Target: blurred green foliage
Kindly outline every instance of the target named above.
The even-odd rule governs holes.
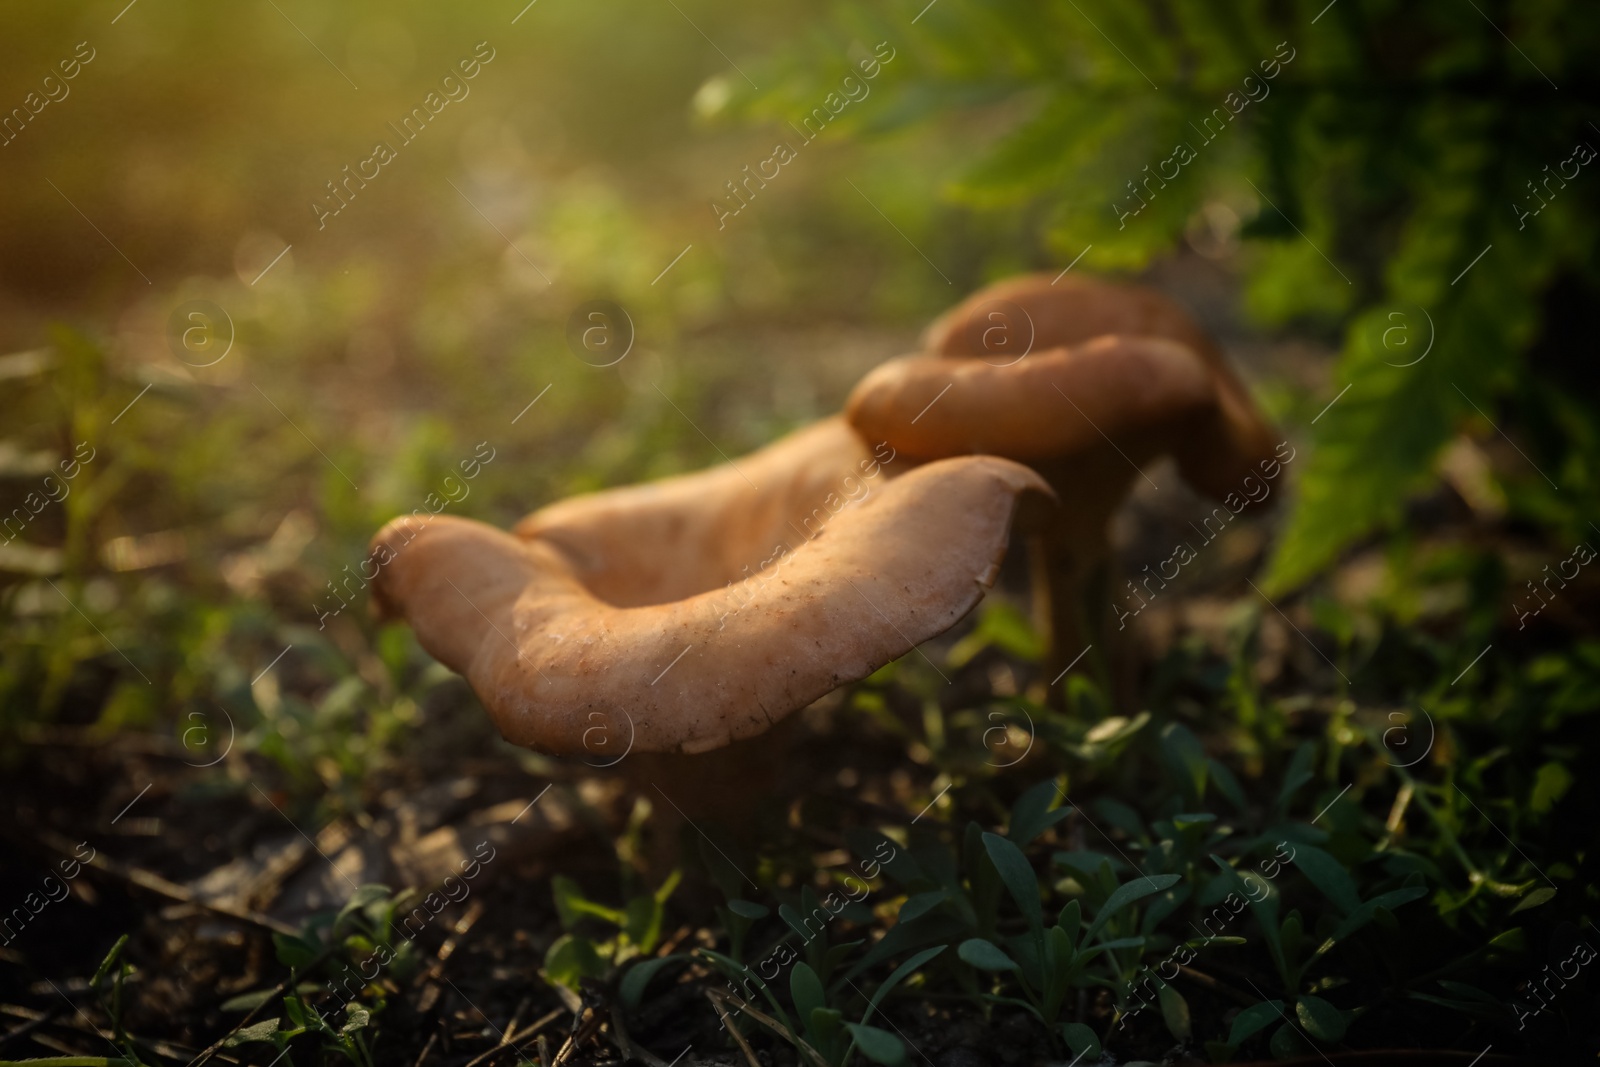
[[[702,99],[748,119],[789,119],[819,104],[844,70],[839,40],[892,41],[903,57],[872,87],[878,101],[840,113],[838,126],[903,147],[932,139],[961,145],[966,172],[941,188],[911,176],[918,153],[874,172],[868,191],[899,189],[905,228],[935,262],[973,258],[963,232],[933,223],[938,195],[977,210],[980,225],[1024,235],[984,268],[990,274],[1046,264],[1108,270],[1141,268],[1185,241],[1204,252],[1242,239],[1247,305],[1261,321],[1344,338],[1326,396],[1300,401],[1304,418],[1341,397],[1317,422],[1295,509],[1268,572],[1268,591],[1304,584],[1361,535],[1398,523],[1407,497],[1433,483],[1433,461],[1462,428],[1513,425],[1533,439],[1512,500],[1517,513],[1572,536],[1597,516],[1599,411],[1584,312],[1600,289],[1595,253],[1600,201],[1592,58],[1600,44],[1600,8],[1575,0],[1465,5],[1454,0],[1194,3],[1076,0],[1029,4],[945,2],[925,7],[911,28],[902,9],[834,4],[836,33],[811,35],[755,71],[759,94],[731,75]]]

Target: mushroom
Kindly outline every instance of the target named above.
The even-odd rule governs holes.
[[[1006,331],[1020,333],[1036,351],[1079,343],[1103,336],[1167,338],[1199,354],[1215,391],[1215,402],[1201,413],[1203,424],[1192,427],[1205,441],[1200,448],[1177,449],[1172,453],[1187,481],[1218,499],[1235,488],[1257,460],[1271,453],[1273,432],[1218,346],[1183,307],[1164,294],[1149,287],[1077,275],[1047,282],[1045,274],[1015,276],[987,286],[935,320],[924,334],[924,350],[931,355],[986,358],[995,355],[997,338],[990,334],[996,312],[1010,321],[1020,312],[1023,322],[1001,322]]]
[[[789,552],[824,533],[835,516],[869,498],[875,488],[910,467],[889,445],[870,447],[839,415],[808,425],[741,459],[689,474],[572,497],[531,513],[513,528],[519,538],[544,541],[559,549],[591,592],[610,605],[628,607],[665,603],[738,582],[750,582],[780,547]]]
[[[1214,344],[1180,306],[1151,289],[1076,277],[1054,286],[1044,274],[1010,279],[983,289],[935,321],[924,337],[926,354],[889,361],[866,376],[854,389],[845,408],[850,423],[864,438],[885,441],[912,462],[983,452],[1027,462],[1056,490],[1063,504],[1055,520],[1033,539],[1037,621],[1050,635],[1052,675],[1103,629],[1107,613],[1088,609],[1091,585],[1108,585],[1108,521],[1149,459],[1170,453],[1188,482],[1220,500],[1273,451],[1270,429]]]
[[[736,603],[718,585],[738,560],[723,552],[722,518],[732,522],[725,539],[749,550],[784,522],[783,492],[744,488],[745,505],[721,469],[597,501],[536,513],[519,528],[525,539],[467,519],[400,517],[379,530],[372,545],[381,570],[372,585],[379,611],[408,619],[424,649],[467,678],[508,741],[556,754],[579,753],[590,730],[630,737],[639,752],[702,752],[754,735],[838,686],[861,678],[958,622],[994,583],[1019,498],[1051,491],[1028,467],[997,457],[969,456],[933,462],[909,471],[833,517],[821,534],[768,561],[754,574],[750,600]],[[838,458],[850,453],[842,425],[831,421],[740,462],[744,474],[816,490],[819,473],[778,462],[787,453]],[[689,498],[702,493],[704,514],[660,506]]]
[[[764,585],[763,566],[826,534],[836,517],[863,506],[891,479],[914,466],[885,442],[867,443],[838,415],[800,429],[746,457],[699,472],[577,496],[542,508],[515,525],[517,536],[544,541],[562,552],[588,590],[606,603],[624,608],[665,603],[714,589],[723,590],[722,609],[734,624]],[[797,730],[792,719],[752,740],[736,742],[738,751],[698,757],[630,750],[631,735],[616,736],[604,728],[589,733],[591,766],[608,769],[629,753],[619,770],[634,792],[652,796],[659,789],[672,803],[661,815],[688,814],[738,822],[754,817],[755,806],[728,808],[726,797],[769,792],[790,775]]]

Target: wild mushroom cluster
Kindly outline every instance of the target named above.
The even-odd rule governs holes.
[[[455,517],[396,518],[373,538],[391,560],[372,585],[379,612],[408,620],[425,650],[467,679],[508,741],[554,754],[578,754],[594,731],[632,739],[632,751],[697,753],[756,735],[839,686],[859,680],[958,623],[994,585],[1016,521],[1037,563],[1035,587],[1056,659],[1073,654],[1096,627],[1085,594],[1107,565],[1107,523],[1147,461],[1168,454],[1195,488],[1221,498],[1273,450],[1271,431],[1215,345],[1178,305],[1150,289],[1095,280],[1028,275],[982,289],[931,325],[920,353],[885,362],[854,387],[842,414],[821,420],[740,459],[701,472],[579,496],[534,511],[510,531]]]

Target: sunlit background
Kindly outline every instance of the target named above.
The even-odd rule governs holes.
[[[232,715],[240,746],[214,777],[158,788],[184,803],[255,804],[241,761],[269,774],[273,798],[315,825],[377,807],[373,784],[433,780],[498,744],[469,691],[360,600],[336,611],[330,588],[386,520],[420,506],[466,458],[484,462],[452,513],[503,525],[562,496],[710,466],[837,410],[862,373],[915,347],[931,317],[989,281],[1025,270],[1138,277],[1172,295],[1218,336],[1259,402],[1302,452],[1271,515],[1252,518],[1139,631],[1150,705],[1234,756],[1250,790],[1281,771],[1297,731],[1326,745],[1313,812],[1348,780],[1337,766],[1399,708],[1427,707],[1444,730],[1426,845],[1440,926],[1492,938],[1533,883],[1498,826],[1558,868],[1565,922],[1593,914],[1593,856],[1569,856],[1595,785],[1583,769],[1600,678],[1592,570],[1534,613],[1525,586],[1600,531],[1600,421],[1594,351],[1600,6],[1570,2],[1127,2],[817,4],[704,0],[178,4],[171,0],[6,5],[0,43],[0,516],[24,516],[0,533],[0,747],[19,823],[60,821],[50,811],[115,815],[139,788],[29,759],[38,746],[94,747],[124,735],[186,745],[192,716]],[[1160,559],[1196,500],[1139,491],[1117,541],[1130,564]],[[954,655],[1038,658],[1012,589]],[[905,741],[929,782],[898,777],[873,798],[918,808],[939,790],[937,744]],[[168,858],[196,878],[238,843],[220,830]],[[1076,689],[1064,731],[1079,739],[1110,706]],[[1133,804],[1134,771],[1098,764],[1085,775]],[[847,705],[883,728],[897,704],[873,694]],[[610,301],[602,347],[580,343],[595,301]],[[60,968],[106,948],[88,932]],[[1458,801],[1457,774],[1499,821]],[[1370,859],[1366,837],[1340,858]]]

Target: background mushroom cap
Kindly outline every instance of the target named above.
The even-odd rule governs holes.
[[[1020,356],[1020,351],[1003,352],[1006,342],[1013,345],[1031,335],[1033,351],[1074,344],[1107,335],[1162,337],[1177,341],[1201,353],[1208,362],[1222,363],[1220,350],[1184,307],[1158,291],[1138,284],[1109,281],[1081,273],[1065,275],[1053,283],[1049,274],[1028,274],[1004,279],[978,290],[934,320],[924,333],[923,350],[934,355],[1000,358]],[[1009,339],[991,330],[998,325],[1010,334]],[[1015,310],[1024,312],[1024,321],[1015,321]],[[993,318],[996,313],[1007,316],[1006,321]]]
[[[537,510],[518,522],[513,531],[521,538],[542,540],[557,548],[572,564],[574,572],[597,597],[618,607],[665,603],[726,585],[756,573],[780,541],[793,547],[821,533],[838,513],[868,498],[891,477],[913,465],[886,445],[874,450],[838,415],[802,428],[746,456],[703,471],[574,497]]]
[[[1039,476],[1022,465],[992,457],[963,457],[922,466],[887,484],[860,506],[839,513],[821,535],[784,554],[734,591],[718,590],[644,608],[609,605],[587,588],[564,553],[545,540],[521,540],[486,524],[451,517],[394,519],[372,542],[383,564],[373,584],[379,610],[407,618],[425,649],[469,680],[508,741],[556,753],[577,753],[596,730],[614,752],[627,737],[636,751],[703,751],[761,733],[773,723],[842,684],[860,679],[958,622],[994,583],[1020,496],[1051,491]]]
[[[1117,350],[1138,360],[1138,368],[1150,372],[1151,399],[1144,404],[1123,396],[1106,414],[1124,413],[1142,427],[1141,444],[1158,435],[1156,453],[1171,452],[1187,481],[1210,496],[1222,498],[1273,453],[1274,433],[1216,344],[1181,306],[1152,288],[1072,274],[1052,283],[1049,275],[1037,274],[1005,279],[976,292],[934,321],[923,338],[928,358],[970,361],[969,379],[984,386],[975,391],[985,406],[968,405],[973,433],[988,433],[985,424],[1022,417],[1025,403],[1040,379],[1025,367],[1062,346],[1071,349],[1102,337],[1166,339],[1191,350],[1210,383],[1206,402],[1169,408],[1178,415],[1162,429],[1150,423],[1149,414],[1178,399],[1171,356],[1154,357],[1150,347],[1133,345]],[[889,404],[873,393],[894,380],[873,374],[857,386],[847,405],[847,415],[860,432],[916,455],[914,429],[955,395],[956,386],[926,416]],[[934,393],[953,380],[947,363],[900,370],[899,389],[920,397],[925,390],[909,385],[915,375],[938,381]],[[1082,410],[1095,381],[1084,377],[1077,392],[1058,384]],[[994,453],[1024,460],[1041,457],[1041,445],[1028,452],[996,447]],[[1101,380],[1122,389],[1126,377],[1101,369]],[[1107,436],[1116,439],[1120,428],[1090,415]]]
[[[1002,366],[970,358],[905,357],[880,365],[857,385],[847,403],[848,418],[862,435],[887,440],[910,455],[927,458],[984,453],[1035,462],[1081,452],[1104,441],[1102,434],[1125,435],[1195,415],[1214,404],[1215,394],[1207,369],[1191,348],[1165,339],[1105,336],[1080,345],[1033,352],[1019,362]]]

